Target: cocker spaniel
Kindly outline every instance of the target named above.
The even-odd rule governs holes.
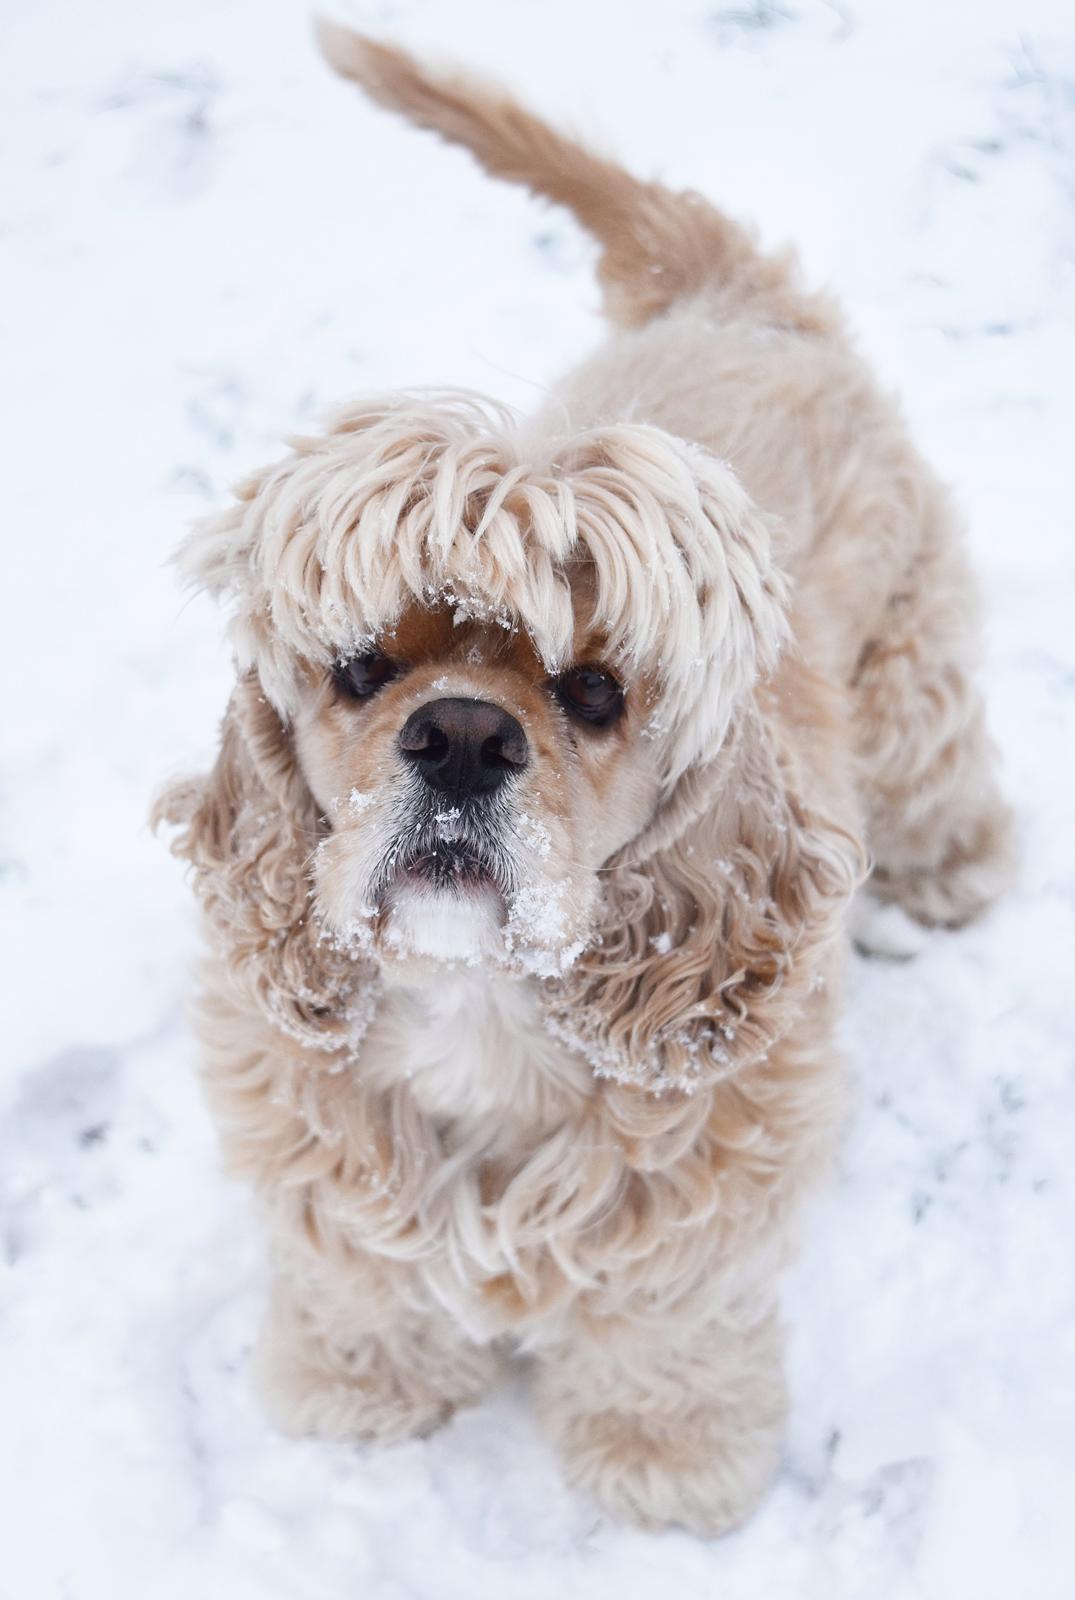
[[[850,901],[871,854],[873,891],[926,923],[958,924],[988,905],[1008,875],[1010,831],[973,677],[978,625],[966,558],[947,498],[849,342],[837,310],[700,196],[642,182],[556,133],[492,87],[430,73],[401,51],[324,24],[320,42],[334,68],[382,104],[470,150],[487,169],[568,208],[597,239],[611,336],[529,421],[471,395],[402,393],[353,403],[239,487],[235,504],[195,529],[180,560],[192,580],[229,603],[238,677],[213,772],[169,790],[159,807],[192,869],[213,944],[200,1011],[208,1091],[231,1167],[258,1187],[271,1239],[272,1290],[254,1365],[268,1408],[284,1429],[344,1440],[422,1434],[482,1393],[507,1350],[529,1356],[536,1405],[572,1479],[617,1516],[717,1534],[755,1507],[779,1458],[785,1401],[777,1294],[804,1197],[827,1172],[844,1102],[844,1076],[832,1036]]]

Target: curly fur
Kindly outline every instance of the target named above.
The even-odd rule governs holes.
[[[784,1401],[776,1295],[803,1198],[826,1172],[842,1114],[843,1078],[832,1040],[848,904],[872,850],[877,888],[924,920],[958,923],[990,902],[1009,871],[1008,829],[973,680],[976,628],[966,565],[946,501],[843,337],[835,311],[703,201],[639,183],[546,128],[494,91],[429,76],[401,53],[329,28],[322,40],[335,65],[381,100],[473,149],[488,167],[572,207],[606,247],[602,275],[619,333],[563,387],[556,412],[524,424],[471,395],[397,396],[350,407],[240,488],[235,505],[196,529],[182,556],[188,575],[230,603],[238,676],[213,772],[169,791],[158,808],[192,868],[214,946],[200,1007],[208,1090],[230,1164],[260,1191],[272,1242],[274,1288],[255,1367],[270,1411],[287,1429],[346,1439],[421,1433],[482,1393],[506,1347],[531,1352],[536,1403],[572,1478],[618,1515],[717,1533],[743,1520],[778,1461]],[[436,692],[496,699],[525,726],[535,761],[493,819],[510,862],[497,950],[445,964],[392,937],[392,913],[360,902],[412,799],[398,771],[395,736],[407,713]],[[548,699],[544,679],[574,661],[601,658],[623,677],[629,708],[620,734],[601,743],[573,737]],[[412,667],[356,724],[326,688],[334,662],[389,639]]]

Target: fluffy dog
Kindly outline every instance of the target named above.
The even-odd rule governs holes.
[[[238,488],[236,504],[195,530],[181,558],[191,579],[229,602],[238,676],[213,772],[169,791],[160,808],[193,870],[214,946],[201,1011],[208,1091],[231,1166],[258,1187],[270,1233],[273,1286],[254,1365],[268,1408],[283,1428],[342,1440],[424,1433],[482,1393],[506,1349],[529,1355],[536,1404],[573,1480],[622,1517],[716,1533],[738,1524],[759,1500],[779,1458],[785,1402],[777,1292],[804,1196],[827,1172],[844,1096],[832,1035],[849,902],[872,854],[874,891],[926,922],[957,925],[987,905],[1007,876],[1009,827],[972,677],[977,634],[971,583],[949,502],[849,343],[836,309],[701,197],[634,180],[481,84],[430,75],[401,51],[325,26],[321,43],[334,67],[379,101],[472,151],[486,168],[569,208],[604,248],[599,268],[612,335],[528,422],[472,396],[401,394],[352,405]]]

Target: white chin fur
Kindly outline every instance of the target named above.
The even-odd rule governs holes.
[[[490,890],[468,891],[464,894],[407,887],[394,897],[386,938],[388,945],[403,954],[450,962],[474,963],[502,954],[501,911],[499,898]]]

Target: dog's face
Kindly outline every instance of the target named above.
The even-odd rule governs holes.
[[[657,803],[659,776],[654,743],[641,735],[650,707],[645,683],[624,684],[603,658],[601,641],[579,627],[571,664],[551,675],[525,632],[507,622],[466,617],[446,605],[411,609],[373,645],[321,671],[311,670],[292,729],[296,750],[308,784],[332,831],[315,857],[318,909],[332,935],[395,965],[423,958],[498,962],[517,970],[554,976],[573,960],[590,937],[597,908],[601,865],[647,824]]]
[[[551,977],[563,972],[598,931],[601,868],[660,815],[680,785],[713,759],[759,671],[771,670],[784,634],[782,581],[771,560],[768,528],[728,470],[701,450],[654,429],[626,424],[527,444],[505,417],[465,396],[430,402],[404,396],[341,414],[326,434],[297,442],[294,454],[242,485],[237,506],[201,526],[187,546],[184,563],[202,585],[234,601],[233,635],[239,660],[276,712],[327,831],[312,860],[316,910],[327,937],[349,953],[374,955],[386,964],[431,957],[498,961]]]

